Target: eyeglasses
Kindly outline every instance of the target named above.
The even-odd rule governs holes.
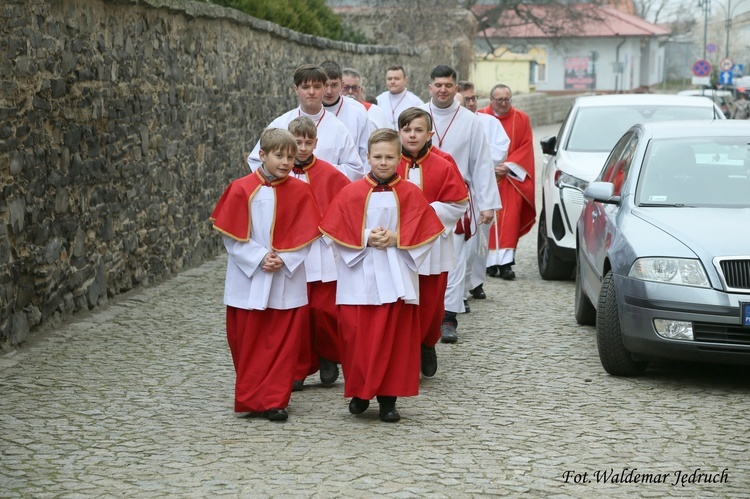
[[[464,100],[468,102],[473,102],[477,101],[477,96],[472,96],[470,97],[464,97]]]
[[[343,91],[347,92],[351,91],[355,92],[359,91],[361,87],[358,85],[343,85],[342,88]]]
[[[505,104],[512,102],[512,98],[496,98],[490,97],[490,99],[491,101]]]

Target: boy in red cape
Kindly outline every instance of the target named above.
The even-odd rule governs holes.
[[[433,377],[437,370],[437,358],[435,346],[441,337],[441,325],[445,313],[444,300],[449,270],[455,267],[453,244],[451,234],[458,221],[466,211],[468,203],[468,190],[457,166],[438,154],[431,144],[432,122],[428,111],[413,107],[403,111],[399,117],[398,122],[402,144],[402,155],[397,171],[401,177],[417,185],[440,219],[445,229],[444,233],[435,243],[428,256],[419,268],[420,324],[422,331],[421,358],[421,371],[424,377]]]
[[[227,337],[236,373],[234,411],[239,412],[260,412],[271,421],[282,421],[288,418],[286,408],[290,400],[301,335],[309,330],[309,314],[304,261],[310,246],[320,235],[317,226],[320,220],[320,213],[309,185],[289,176],[297,149],[294,137],[286,130],[266,129],[261,136],[260,157],[263,163],[255,172],[232,182],[222,195],[212,214],[214,228],[223,234],[228,257],[224,296]]]
[[[398,132],[390,129],[377,129],[368,140],[368,161],[372,169],[364,178],[349,185],[333,200],[319,226],[326,242],[334,244],[339,255],[336,303],[339,307],[339,329],[345,385],[345,397],[351,397],[349,412],[359,415],[368,408],[372,397],[378,397],[380,421],[395,422],[401,418],[395,406],[397,397],[418,395],[419,384],[421,330],[419,323],[419,284],[417,270],[445,228],[416,185],[402,179],[396,172],[401,156],[401,145]]]
[[[299,356],[295,373],[294,391],[302,390],[305,378],[319,370],[321,382],[325,384],[334,384],[339,374],[337,363],[340,363],[340,352],[337,327],[336,290],[336,263],[332,247],[325,245],[319,238],[311,246],[305,261],[310,312],[310,330],[302,335]],[[297,145],[297,152],[291,176],[305,182],[310,185],[321,215],[325,212],[335,195],[350,183],[349,179],[331,164],[316,157],[313,152],[317,144],[317,127],[309,117],[301,116],[290,121],[288,128],[294,137]]]

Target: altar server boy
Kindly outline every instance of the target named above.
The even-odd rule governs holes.
[[[286,409],[290,399],[301,334],[309,330],[309,312],[304,261],[310,246],[319,236],[320,213],[309,185],[290,176],[297,148],[294,137],[285,129],[266,129],[261,136],[259,154],[262,165],[251,174],[232,182],[222,195],[212,214],[215,229],[222,233],[228,258],[224,297],[227,337],[236,373],[234,408],[236,412],[259,412],[271,421],[283,421],[289,417]]]
[[[401,156],[401,145],[398,132],[390,129],[377,129],[370,137],[368,143],[368,161],[372,170],[364,178],[349,185],[334,199],[323,218],[320,227],[326,241],[335,245],[339,255],[336,302],[339,307],[339,326],[346,397],[351,397],[349,412],[359,414],[368,409],[371,398],[376,397],[379,403],[379,416],[382,421],[395,422],[401,418],[395,406],[397,397],[418,395],[421,333],[419,322],[419,283],[417,269],[426,257],[434,242],[444,231],[442,223],[417,186],[401,178],[396,172]]]
[[[403,178],[417,185],[444,225],[445,232],[435,243],[427,258],[418,269],[420,294],[420,320],[422,331],[421,360],[421,371],[424,377],[433,377],[437,370],[436,344],[441,338],[441,326],[445,312],[444,301],[449,272],[455,265],[452,234],[455,226],[468,208],[468,190],[458,167],[443,156],[432,145],[432,121],[428,111],[415,107],[404,110],[399,117],[398,122],[402,144],[402,156],[397,171]]]

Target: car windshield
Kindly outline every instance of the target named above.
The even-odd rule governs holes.
[[[636,193],[636,202],[642,206],[685,206],[750,207],[750,137],[687,137],[682,139],[655,140],[650,143],[647,150]]]
[[[585,107],[579,108],[572,126],[571,133],[565,149],[572,152],[610,152],[619,138],[632,126],[638,123],[673,120],[708,119],[714,118],[714,109],[709,106],[666,106],[650,105],[648,106],[619,106]]]

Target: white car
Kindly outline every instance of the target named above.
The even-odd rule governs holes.
[[[697,99],[693,97],[661,94],[619,94],[615,95],[584,96],[576,99],[562,124],[558,135],[543,138],[540,142],[545,156],[542,175],[542,207],[538,225],[537,247],[539,273],[544,280],[572,279],[576,260],[575,252],[576,224],[583,207],[583,190],[596,178],[612,148],[620,137],[633,125],[647,122],[695,119],[726,119],[720,108],[709,99]]]

